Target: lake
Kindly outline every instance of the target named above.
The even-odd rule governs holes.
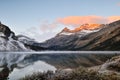
[[[54,71],[58,69],[63,69],[72,68],[70,69],[76,68],[80,66],[89,67],[100,65],[104,63],[104,62],[112,57],[120,54],[120,52],[118,51],[43,51],[39,52],[0,52],[0,79],[3,79],[8,78],[10,80],[16,80],[25,76],[28,75],[32,74],[34,72],[45,72],[49,70]]]

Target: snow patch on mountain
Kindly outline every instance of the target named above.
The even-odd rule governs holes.
[[[24,45],[24,44],[16,40],[14,40],[11,38],[8,39],[8,40],[2,37],[0,37],[0,51],[28,51],[28,50]]]
[[[58,34],[59,35],[78,35],[80,37],[84,36],[91,33],[97,32],[101,29],[96,29],[98,30],[82,30],[78,32],[71,32],[63,31]]]
[[[58,35],[72,35],[74,33],[65,32],[63,32]]]
[[[17,40],[17,38],[14,32],[12,31],[11,30],[8,26],[5,25],[0,23],[0,51],[29,51],[31,50],[27,49],[23,43]]]
[[[18,35],[17,38],[18,36],[18,41],[19,41],[25,44],[31,44],[31,45],[36,42],[35,40],[23,35]]]
[[[0,32],[0,36],[6,36],[1,32]]]

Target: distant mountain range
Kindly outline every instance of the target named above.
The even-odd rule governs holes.
[[[42,43],[37,42],[34,40],[26,36],[22,35],[15,35],[15,34],[9,27],[5,25],[0,23],[0,51],[29,51],[36,50],[34,51],[47,50],[88,50],[103,50],[101,51],[108,50],[112,51],[119,50],[120,50],[120,20],[119,20],[109,24],[84,24],[79,27],[78,27],[73,30],[68,29],[67,27],[65,28],[54,37]]]
[[[46,47],[51,50],[103,50],[101,51],[108,50],[120,50],[120,45],[119,47],[120,43],[120,20],[109,24],[100,24],[102,25],[94,24],[86,24],[83,26],[79,27],[74,30],[70,30],[66,28],[65,28],[53,38],[50,39],[43,43],[40,44],[44,47]]]

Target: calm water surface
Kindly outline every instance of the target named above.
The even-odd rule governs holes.
[[[93,55],[97,55],[97,58],[100,54],[102,56],[106,56],[105,58],[106,60],[107,56],[112,57],[114,55],[119,55],[120,52],[118,51],[43,51],[41,52],[0,52],[0,78],[2,79],[9,78],[9,80],[16,80],[25,76],[25,75],[29,75],[33,73],[34,72],[44,72],[49,70],[54,71],[59,67],[56,67],[64,64],[66,65],[64,66],[60,66],[63,67],[67,67],[67,68],[71,67],[76,67],[80,65],[78,64],[77,64],[74,61],[75,59],[79,60],[83,60],[82,59],[85,58],[84,60],[90,58],[92,58],[88,60],[90,60],[94,57],[96,57]],[[71,63],[68,61],[72,61],[73,59],[73,63]],[[74,63],[77,66],[73,66],[74,64]],[[68,66],[67,64],[68,62]]]

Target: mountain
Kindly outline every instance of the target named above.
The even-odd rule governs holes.
[[[39,49],[39,50],[43,49],[41,50],[45,49],[39,46],[36,46],[36,44],[37,42],[32,39],[25,36],[21,35],[16,36],[14,32],[12,31],[11,30],[8,26],[5,25],[0,22],[0,51],[30,51]]]
[[[40,43],[36,41],[35,40],[23,35],[17,35],[17,38],[19,42],[23,43],[26,48],[27,46],[27,48],[35,51],[46,50],[47,48],[42,47],[38,44]]]
[[[65,28],[59,33],[54,37],[42,43],[40,43],[36,41],[35,40],[23,35],[15,35],[15,33],[7,26],[1,23],[0,24],[0,51],[31,51],[50,50],[88,50],[86,51],[93,50],[98,50],[102,51],[107,50],[105,51],[112,50],[120,50],[120,20],[119,20],[109,24],[84,24],[79,27],[76,28],[72,30],[68,29],[67,27]]]
[[[59,33],[57,34],[60,35],[65,35],[78,34],[82,34],[83,35],[85,33],[90,33],[98,31],[101,27],[102,29],[103,24],[85,24],[81,25],[81,26],[76,28],[73,30],[71,30],[66,27]]]
[[[0,23],[0,51],[27,51],[28,50],[22,43],[17,40],[17,37],[16,37],[14,32],[12,31],[11,30],[9,27]]]
[[[71,30],[67,28],[65,28],[59,33],[54,37],[48,40],[43,43],[41,43],[41,46],[46,47],[51,50],[120,50],[120,45],[119,47],[120,43],[120,20],[114,22],[113,23],[107,24],[85,24],[73,30]]]

